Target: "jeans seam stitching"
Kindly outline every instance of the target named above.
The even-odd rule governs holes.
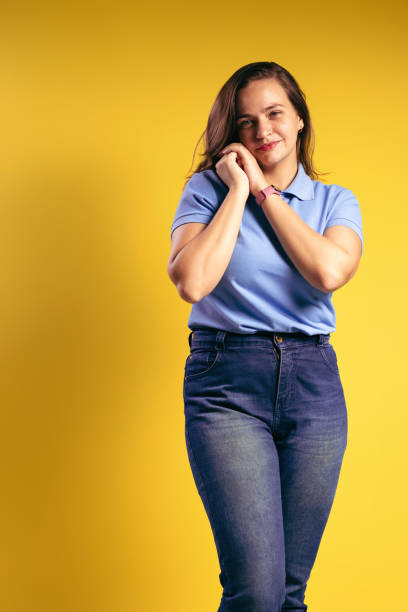
[[[194,377],[201,376],[211,371],[215,364],[218,362],[221,351],[217,349],[217,353],[215,358],[213,362],[210,367],[209,367],[205,370],[204,371],[189,375],[185,375],[185,380],[186,382],[194,378]],[[208,355],[207,356],[207,364],[208,362],[209,354],[214,351],[210,350]]]
[[[322,356],[327,366],[330,370],[332,373],[337,374],[337,369],[333,369],[333,368],[323,348],[326,345],[319,345],[320,353]]]

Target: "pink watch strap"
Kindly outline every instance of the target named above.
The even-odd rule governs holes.
[[[263,189],[262,189],[256,198],[257,205],[261,205],[264,200],[267,196],[268,195],[272,193],[276,193],[277,195],[281,195],[281,191],[276,189],[273,185],[270,185]]]

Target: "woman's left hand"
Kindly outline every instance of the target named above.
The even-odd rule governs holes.
[[[234,151],[237,153],[237,159],[236,161],[240,167],[244,170],[248,178],[250,192],[256,197],[261,189],[265,188],[268,184],[255,156],[241,143],[231,143],[223,148],[220,154],[220,158],[224,154]]]

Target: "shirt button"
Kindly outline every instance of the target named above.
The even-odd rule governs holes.
[[[277,335],[275,335],[275,340],[279,343],[283,342],[282,341],[282,337]]]

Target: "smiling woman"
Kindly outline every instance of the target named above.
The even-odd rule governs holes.
[[[220,563],[223,594],[218,612],[308,610],[303,598],[334,498],[347,441],[347,411],[336,353],[329,339],[337,324],[331,294],[355,275],[363,250],[362,219],[358,201],[351,190],[340,185],[323,183],[313,165],[313,128],[304,95],[291,73],[274,62],[257,62],[238,69],[221,88],[211,110],[205,134],[205,158],[187,180],[171,225],[172,246],[167,269],[182,298],[192,304],[188,325],[190,352],[186,360],[184,376],[185,434],[188,455],[195,482],[212,527]]]
[[[325,174],[316,170],[312,160],[315,138],[310,115],[305,96],[294,77],[284,68],[274,62],[257,62],[249,65],[251,70],[244,66],[236,71],[221,88],[210,111],[206,128],[195,148],[194,155],[202,138],[204,138],[204,147],[203,160],[187,178],[191,177],[194,173],[213,167],[218,158],[217,156],[225,145],[235,141],[244,142],[245,138],[241,128],[253,130],[255,126],[262,127],[262,120],[271,119],[275,122],[282,122],[286,125],[289,118],[293,120],[298,116],[302,120],[295,124],[295,130],[297,156],[309,176],[316,180]],[[258,146],[263,145],[261,139]],[[277,132],[279,139],[281,135]]]
[[[254,155],[263,171],[266,181],[277,185],[282,178],[282,163],[279,167],[276,162],[290,156],[296,158],[296,150],[299,132],[304,128],[304,121],[290,101],[285,90],[275,78],[270,78],[252,81],[238,92],[237,101],[237,129],[240,142]],[[279,107],[279,111],[273,109]]]

